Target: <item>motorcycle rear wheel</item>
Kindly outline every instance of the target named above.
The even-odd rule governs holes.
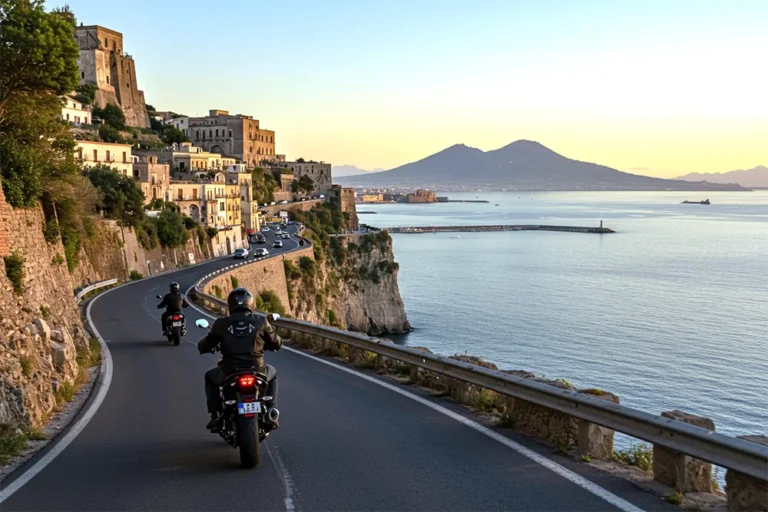
[[[242,467],[249,469],[258,465],[260,460],[260,448],[257,436],[257,418],[251,417],[238,416],[236,420],[238,444],[240,453],[240,458]]]

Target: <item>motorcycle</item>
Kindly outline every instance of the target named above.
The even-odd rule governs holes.
[[[265,395],[267,387],[267,376],[251,367],[239,369],[226,377],[219,389],[223,411],[218,431],[211,431],[219,434],[232,448],[239,448],[241,465],[245,468],[252,468],[260,463],[260,443],[269,436],[270,432],[266,427],[267,424],[273,424],[278,420],[279,410],[267,408],[273,397]],[[202,318],[195,322],[199,328],[208,329],[210,324]]]
[[[180,345],[181,338],[186,334],[186,330],[185,315],[182,313],[173,313],[175,314],[168,315],[166,321],[164,328],[165,335],[170,343],[176,346]],[[162,299],[162,295],[157,295],[157,298]]]

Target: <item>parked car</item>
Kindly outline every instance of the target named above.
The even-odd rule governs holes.
[[[259,248],[254,251],[254,258],[265,257],[269,255],[268,249],[264,248]]]
[[[256,237],[256,243],[259,244],[264,244],[266,241],[266,239],[264,235],[262,234],[258,234]]]
[[[269,232],[270,230],[271,229],[267,226],[265,226],[262,228],[262,232]]]
[[[234,251],[233,259],[247,259],[249,255],[249,253],[248,249],[240,248],[239,248]]]
[[[284,239],[290,239],[290,235],[287,233],[282,233],[281,238]]]
[[[273,244],[273,247],[276,248],[282,248],[283,246],[283,244],[281,240],[275,240]]]
[[[279,204],[288,204],[288,201],[287,200],[283,200],[278,203]]]

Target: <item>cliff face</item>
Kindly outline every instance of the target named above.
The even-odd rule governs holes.
[[[81,373],[80,361],[86,367],[90,359],[89,339],[82,327],[79,312],[73,297],[73,281],[63,260],[62,243],[48,244],[43,236],[44,216],[40,209],[14,210],[5,202],[0,187],[0,224],[3,228],[0,232],[0,426],[23,427],[34,427],[42,425],[48,416],[66,396],[65,390],[72,389]]]

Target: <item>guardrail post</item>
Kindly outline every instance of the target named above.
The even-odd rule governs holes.
[[[654,444],[653,449],[653,469],[654,479],[666,485],[673,487],[680,492],[705,492],[709,493],[713,492],[712,479],[712,468],[710,463],[682,454]],[[713,431],[715,430],[714,422],[710,419],[675,410],[662,412],[661,416],[686,423]]]
[[[577,449],[579,455],[597,459],[609,460],[613,455],[614,451],[614,431],[610,429],[596,425],[588,421],[580,420],[579,425],[577,444]],[[579,393],[591,395],[596,398],[618,404],[620,403],[619,398],[614,394],[604,391],[596,389],[579,390]]]
[[[768,482],[729,469],[726,473],[726,484],[727,506],[729,511],[758,511],[763,512],[768,511]],[[749,435],[747,436],[739,436],[740,439],[764,445],[768,445],[768,436],[762,435]],[[768,467],[765,472],[768,473]]]

